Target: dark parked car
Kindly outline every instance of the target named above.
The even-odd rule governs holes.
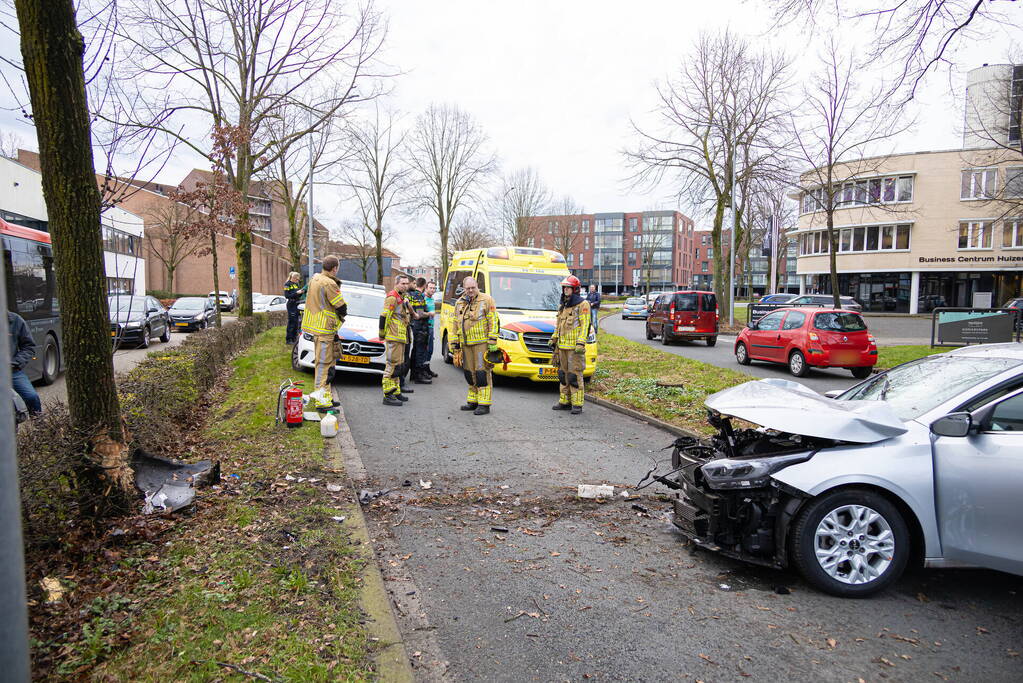
[[[718,314],[716,297],[713,292],[701,291],[677,291],[679,292],[661,294],[650,308],[646,324],[646,336],[648,340],[660,335],[663,344],[667,345],[676,340],[687,340],[704,339],[708,346],[715,346],[718,332]]]
[[[788,303],[799,296],[798,294],[782,293],[771,294],[761,297],[758,301],[758,303],[764,303],[781,304]]]
[[[199,329],[204,329],[211,324],[215,324],[216,314],[214,299],[199,297],[184,297],[177,300],[171,307],[169,313],[173,328],[180,331],[189,331]]]
[[[621,313],[622,319],[646,319],[648,314],[648,309],[645,297],[631,297],[626,300]]]
[[[158,300],[150,296],[115,295],[108,297],[111,335],[116,345],[134,344],[141,348],[148,348],[152,340],[155,336],[165,343],[170,340],[170,323],[168,311]]]
[[[801,295],[786,303],[790,306],[820,306],[829,308],[833,308],[833,297],[829,294],[812,294],[810,295]],[[863,306],[853,298],[848,296],[840,296],[841,309],[862,312]]]

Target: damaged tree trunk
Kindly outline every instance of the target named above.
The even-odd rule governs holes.
[[[137,496],[114,380],[100,216],[100,197],[95,174],[83,66],[84,40],[77,26],[73,0],[15,0],[25,73],[29,88],[33,119],[37,133],[43,189],[53,246],[57,288],[60,299],[65,357],[67,361],[67,394],[72,426],[90,435],[90,447],[78,469],[81,494],[87,513],[99,515],[127,509]]]

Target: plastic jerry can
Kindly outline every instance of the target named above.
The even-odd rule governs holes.
[[[329,412],[321,419],[320,424],[321,437],[329,438],[335,437],[338,433],[338,421],[334,412]]]

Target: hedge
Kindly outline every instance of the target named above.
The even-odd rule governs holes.
[[[286,324],[286,313],[276,312],[239,320],[223,326],[193,333],[178,347],[152,352],[133,369],[118,376],[118,388],[122,415],[129,434],[131,449],[182,458],[181,447],[196,424],[196,416],[230,359],[247,348],[259,333],[272,327]],[[78,506],[75,468],[87,443],[87,437],[71,429],[67,407],[59,403],[47,406],[46,414],[18,430],[19,480],[26,544],[40,546],[56,541],[68,524],[76,519]]]

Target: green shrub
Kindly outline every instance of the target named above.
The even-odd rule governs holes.
[[[153,351],[132,370],[117,377],[121,412],[130,436],[132,451],[141,449],[151,453],[188,459],[181,451],[182,440],[197,423],[197,415],[230,359],[247,348],[259,333],[272,327],[286,324],[286,313],[274,312],[232,322],[223,326],[193,333],[178,347]],[[76,473],[89,439],[71,429],[69,415],[65,404],[48,404],[44,415],[23,426],[17,434],[20,484],[26,543],[39,547],[56,541],[65,527],[77,516]]]

